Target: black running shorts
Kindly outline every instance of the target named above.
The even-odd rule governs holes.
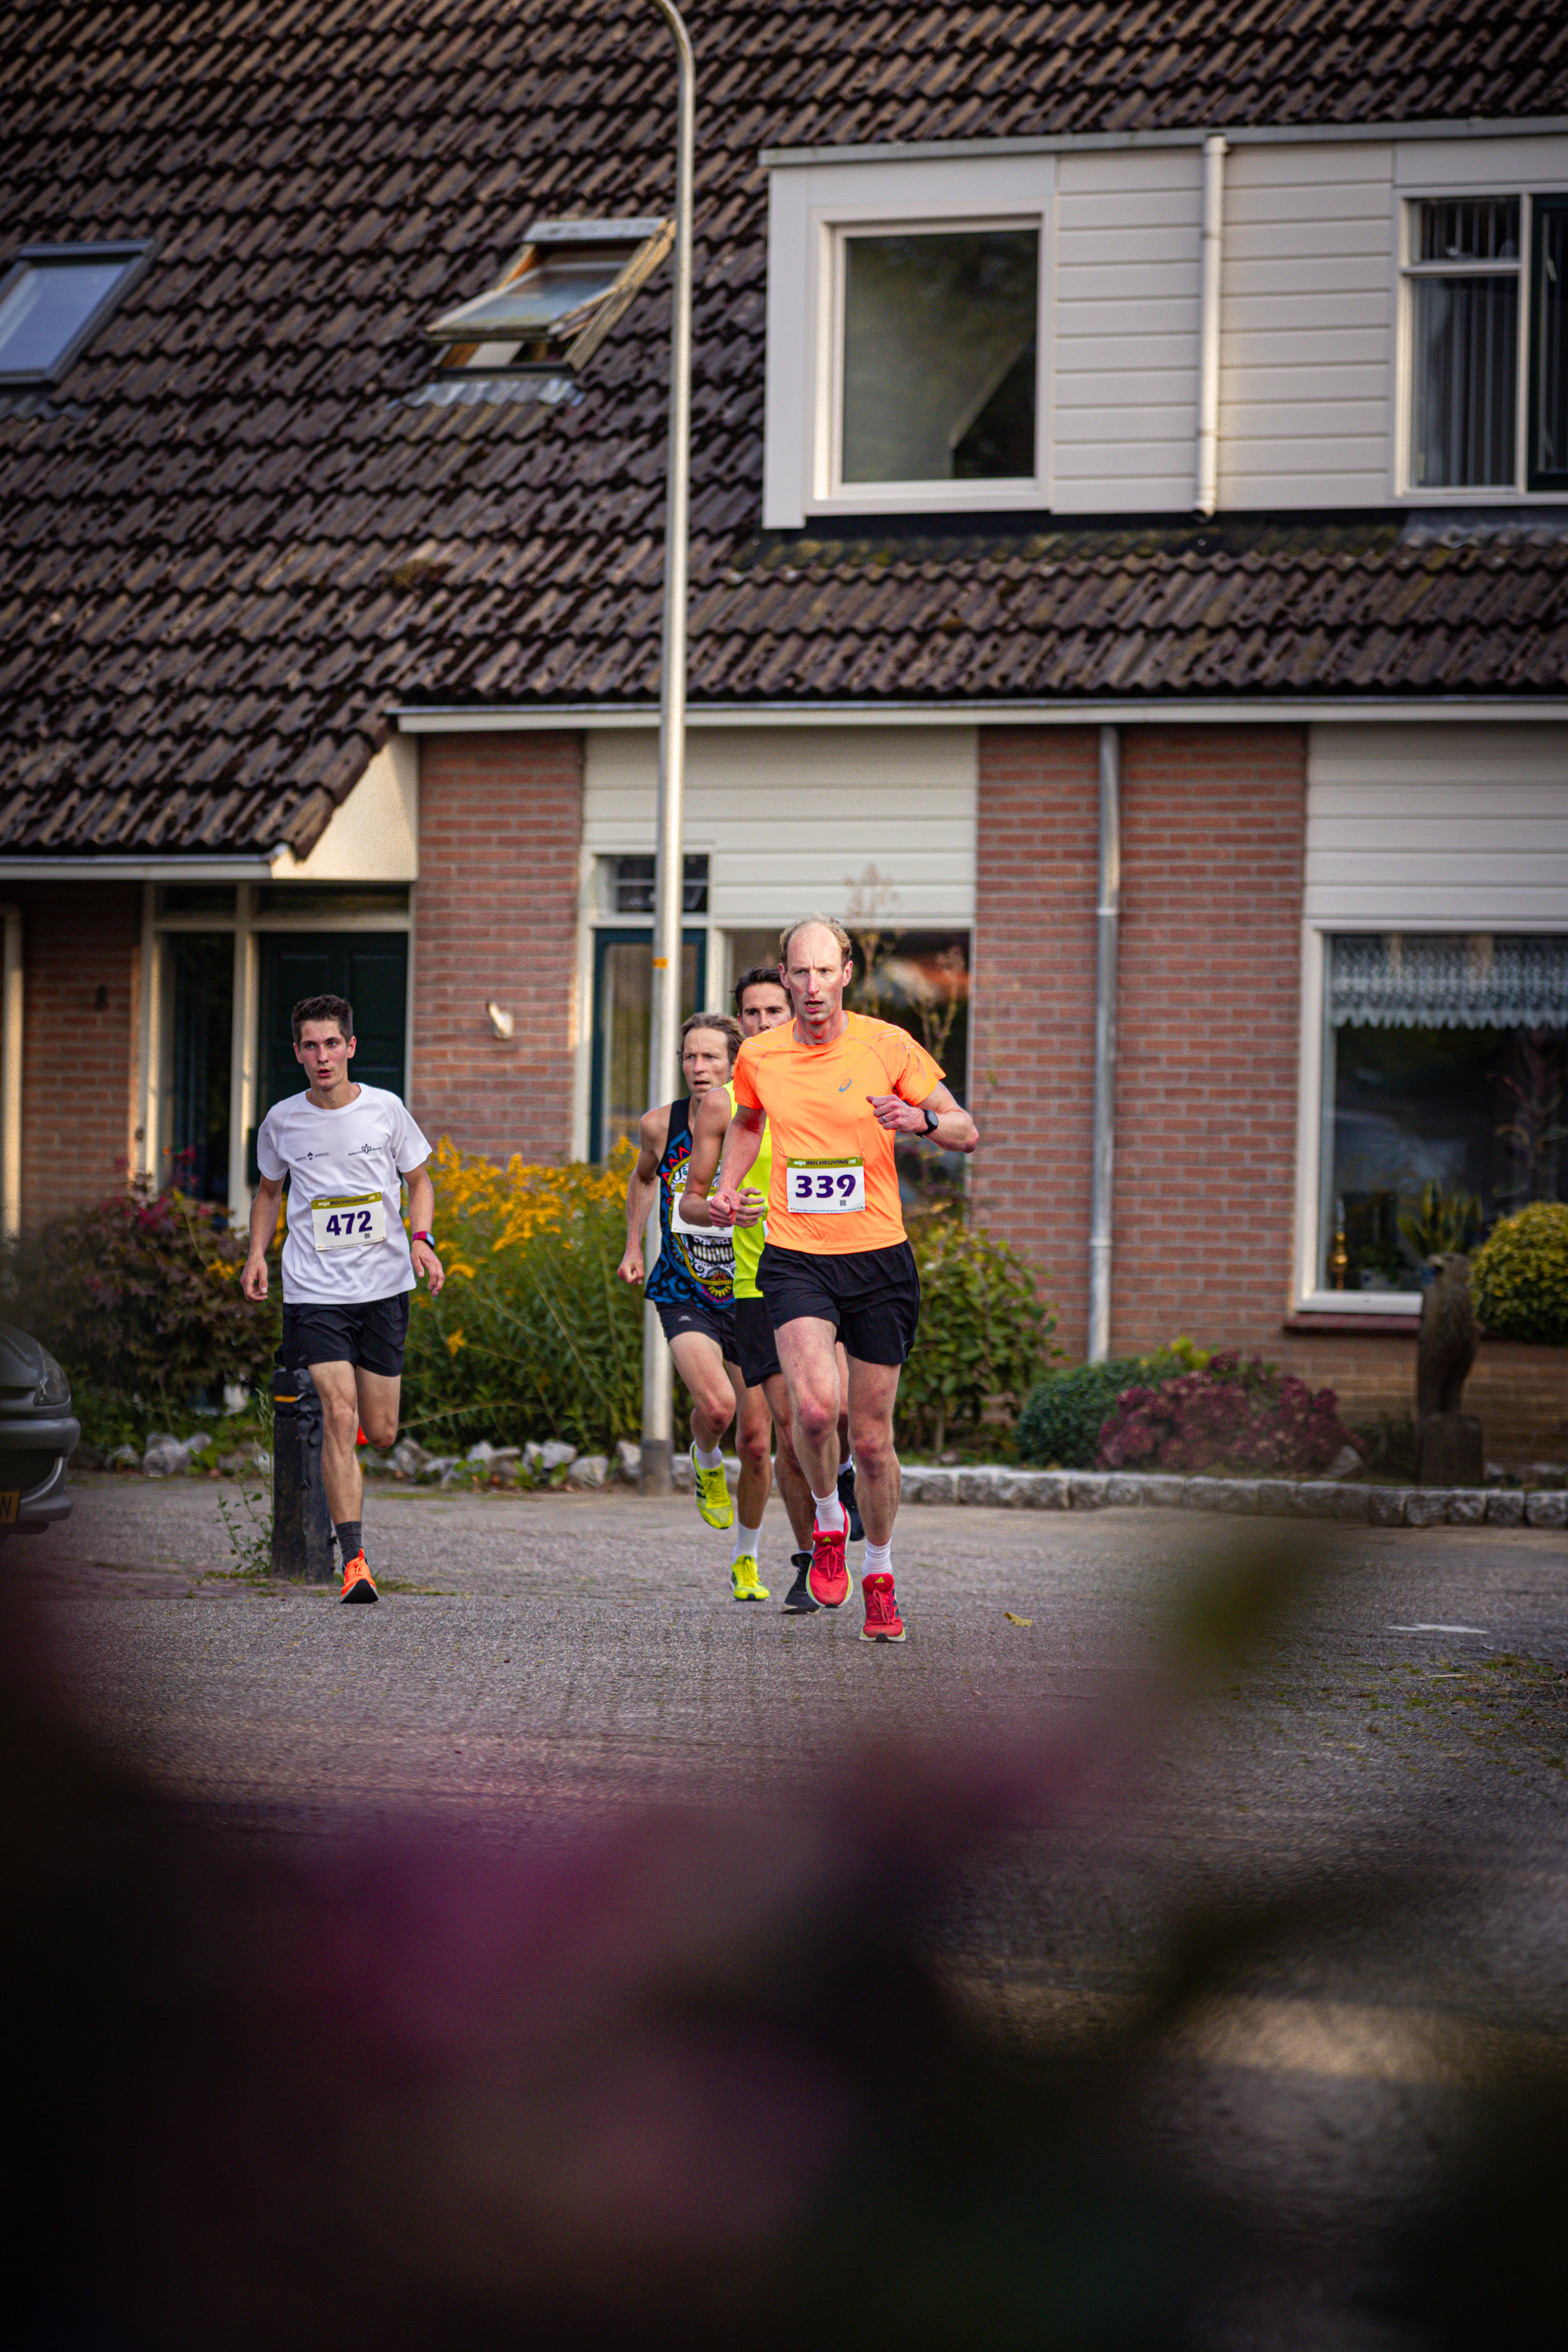
[[[765,1301],[760,1297],[736,1297],[734,1307],[737,1359],[747,1388],[756,1387],[781,1371],[772,1322]]]
[[[758,1278],[775,1333],[786,1322],[802,1318],[818,1318],[833,1323],[849,1356],[868,1363],[900,1365],[908,1358],[918,1328],[921,1297],[919,1278],[911,1248],[905,1243],[871,1251],[837,1255],[804,1253],[766,1244],[761,1256]]]
[[[332,1304],[308,1301],[284,1307],[279,1364],[284,1370],[329,1362],[343,1362],[381,1377],[398,1378],[403,1370],[411,1292],[407,1289],[375,1301]]]
[[[739,1362],[732,1302],[721,1308],[706,1300],[689,1300],[671,1303],[655,1302],[667,1341],[672,1341],[686,1331],[698,1331],[715,1340],[727,1362]]]

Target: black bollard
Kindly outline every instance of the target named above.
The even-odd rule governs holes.
[[[326,1583],[335,1580],[333,1532],[322,1481],[321,1458],[323,1419],[320,1397],[308,1368],[275,1370],[273,1384],[273,1478],[274,1498],[271,1557],[272,1573],[279,1579]]]

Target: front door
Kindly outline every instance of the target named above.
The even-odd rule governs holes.
[[[292,1053],[291,1008],[301,998],[331,992],[346,997],[353,1009],[358,1049],[349,1070],[352,1079],[403,1095],[406,1081],[406,1007],[408,939],[405,932],[316,934],[264,932],[260,939],[260,1044],[256,1125],[278,1100],[305,1088],[305,1076]],[[251,1181],[256,1181],[255,1128],[248,1139]]]

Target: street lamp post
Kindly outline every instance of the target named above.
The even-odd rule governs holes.
[[[680,1013],[684,881],[683,818],[687,652],[692,271],[692,188],[694,149],[694,59],[688,30],[673,0],[654,0],[677,46],[679,81],[676,232],[671,336],[664,592],[648,1094],[650,1103],[670,1098],[676,1084]],[[670,1364],[655,1307],[645,1305],[641,1474],[645,1491],[668,1492],[670,1486],[672,1391]],[[658,1244],[657,1201],[645,1240],[645,1261],[650,1266]]]

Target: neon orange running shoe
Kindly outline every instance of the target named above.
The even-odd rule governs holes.
[[[806,1580],[810,1594],[820,1606],[837,1610],[848,1597],[850,1583],[845,1558],[847,1528],[842,1526],[835,1531],[817,1527],[814,1531],[814,1551]]]
[[[379,1597],[363,1549],[352,1559],[345,1562],[343,1582],[340,1596],[342,1603],[374,1603]]]
[[[905,1629],[898,1610],[892,1575],[885,1570],[866,1576],[862,1580],[866,1614],[860,1635],[861,1640],[881,1643],[902,1643],[906,1637]]]

